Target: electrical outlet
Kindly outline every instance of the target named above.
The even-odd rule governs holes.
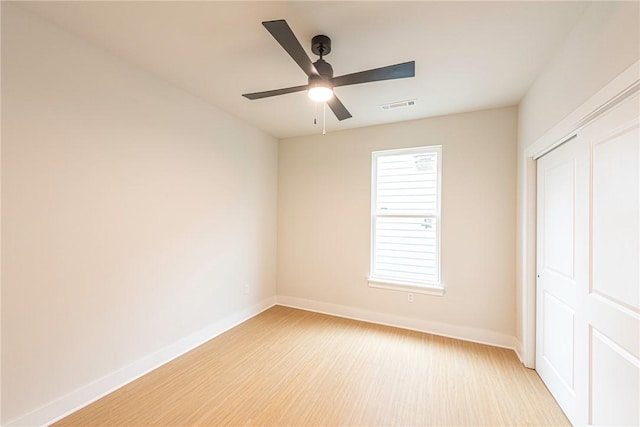
[[[414,294],[412,293],[407,293],[407,301],[409,302],[413,302],[414,300]]]
[[[245,294],[249,294],[250,292],[250,288],[248,284],[245,284],[243,287],[243,293]]]

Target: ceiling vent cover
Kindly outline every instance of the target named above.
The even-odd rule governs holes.
[[[411,100],[399,101],[386,104],[380,105],[380,107],[383,111],[387,111],[392,110],[403,108],[415,106],[416,102],[416,100],[415,99]]]

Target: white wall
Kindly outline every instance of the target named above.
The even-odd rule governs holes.
[[[235,313],[275,297],[277,201],[277,141],[213,107],[4,1],[2,15],[2,423],[19,417]],[[243,294],[243,284],[251,285],[249,295]]]
[[[400,123],[284,140],[280,142],[279,153],[278,251],[278,298],[287,302],[313,301],[327,304],[308,303],[318,307],[348,307],[350,313],[378,313],[383,318],[420,320],[403,324],[436,326],[436,332],[453,331],[457,335],[471,333],[465,337],[491,341],[497,335],[511,337],[515,334],[515,195],[516,123],[517,111],[515,107],[454,115]],[[370,202],[371,152],[376,150],[431,145],[443,145],[442,210],[442,279],[447,291],[444,297],[416,294],[414,303],[407,303],[407,293],[368,287],[370,244]]]
[[[531,220],[535,215],[535,190],[535,175],[531,175],[534,164],[524,156],[526,149],[608,83],[640,58],[640,2],[594,2],[586,10],[556,54],[543,70],[520,103],[518,119],[518,179],[517,290],[517,340],[532,342],[533,338],[523,330],[523,318],[531,315],[522,304],[523,292],[528,292],[530,298],[535,298],[533,290],[524,288],[525,280],[532,280],[535,275],[535,256],[526,253],[525,246],[527,240],[535,239],[535,229],[531,225]]]

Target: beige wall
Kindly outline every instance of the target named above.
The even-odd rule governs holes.
[[[20,416],[228,316],[275,295],[275,277],[277,174],[277,141],[213,107],[5,2],[2,10],[2,423]],[[251,287],[248,295],[243,293],[245,283]]]
[[[515,332],[515,172],[517,108],[504,108],[366,128],[284,140],[279,143],[278,296],[312,300],[405,317],[490,331],[513,336]],[[415,302],[409,303],[405,292],[370,288],[367,284],[370,258],[370,188],[372,151],[423,145],[442,145],[442,280],[447,289],[444,297],[415,294]]]
[[[525,213],[525,204],[527,175],[525,149],[530,146],[547,131],[576,109],[600,89],[640,58],[640,2],[594,2],[586,10],[556,54],[543,70],[520,103],[518,121],[519,128],[518,143],[518,180],[517,289],[517,337],[521,342],[524,336],[522,318],[527,315],[522,303],[523,292],[528,292],[530,298],[535,298],[534,289],[523,289],[524,279],[535,275],[535,257],[528,256],[524,248],[526,240],[535,239],[535,231],[525,220],[535,216],[535,201],[529,204],[529,210]],[[527,258],[531,267],[527,270],[524,266]],[[533,340],[531,335],[527,340]]]
[[[540,74],[521,102],[519,118],[519,139],[524,147],[531,145],[549,129],[574,110],[621,72],[638,60],[640,56],[640,2],[594,2],[589,6],[553,58]]]

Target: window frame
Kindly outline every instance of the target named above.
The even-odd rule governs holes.
[[[441,275],[442,256],[441,251],[441,236],[442,214],[441,204],[442,192],[442,145],[431,145],[427,146],[373,151],[371,165],[371,208],[370,267],[368,282],[369,287],[440,296],[444,295],[444,288]],[[418,282],[382,278],[374,276],[375,266],[376,231],[376,221],[377,217],[420,217],[435,218],[436,224],[436,238],[437,282]],[[404,214],[379,215],[377,211],[378,159],[382,157],[403,154],[427,154],[430,153],[437,153],[437,184],[436,213],[427,215]]]

